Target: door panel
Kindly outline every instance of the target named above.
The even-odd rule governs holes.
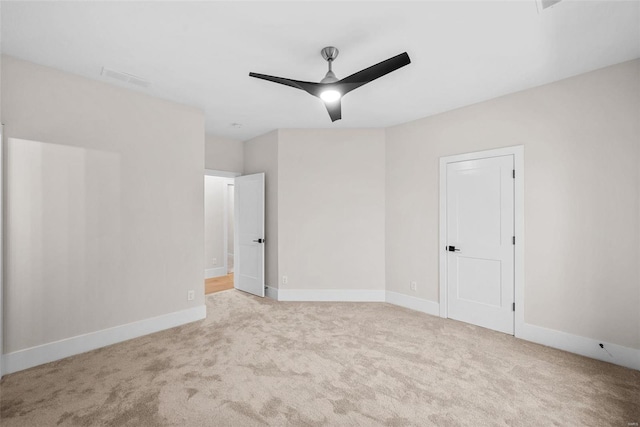
[[[236,177],[234,184],[234,221],[236,230],[235,237],[235,245],[234,288],[262,297],[265,297],[264,266],[264,197],[265,186],[264,173]]]
[[[458,277],[457,298],[463,300],[473,303],[478,303],[498,307],[502,305],[501,276],[501,261],[497,260],[466,257],[459,254],[457,258]]]
[[[447,310],[451,318],[512,334],[514,329],[514,316],[512,306],[514,299],[514,248],[512,240],[514,231],[514,208],[513,155],[451,163],[447,165],[446,205],[447,237],[447,246],[455,246],[456,251],[447,251]]]
[[[471,165],[458,165],[452,168],[452,178],[456,180],[455,184],[457,189],[455,204],[456,214],[455,218],[456,234],[459,239],[492,248],[501,241],[501,212],[499,184],[501,169],[476,165],[471,169],[458,169],[462,167]]]

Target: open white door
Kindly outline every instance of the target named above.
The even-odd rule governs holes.
[[[265,245],[264,224],[265,198],[265,177],[264,173],[235,177],[234,199],[235,207],[234,213],[235,229],[235,251],[234,284],[235,288],[261,297],[265,297],[264,266],[264,249]]]
[[[4,158],[3,160],[4,144],[4,125],[0,123],[0,242],[4,242],[3,217],[3,208],[4,193],[3,175],[4,173],[3,168]],[[3,260],[3,244],[0,243],[0,378],[2,378],[4,370],[3,367],[3,359],[2,355],[3,351],[3,303],[4,305],[3,296],[3,271],[4,267]]]
[[[446,164],[446,258],[448,317],[510,334],[514,334],[514,314],[513,310],[514,296],[514,159],[512,155],[455,162]]]

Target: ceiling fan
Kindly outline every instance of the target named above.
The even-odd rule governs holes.
[[[339,52],[337,48],[331,46],[321,49],[322,56],[328,63],[328,71],[323,79],[318,83],[301,81],[267,75],[250,72],[249,76],[274,82],[302,90],[323,100],[327,109],[332,122],[341,119],[341,98],[351,91],[361,86],[387,74],[411,63],[409,56],[406,52],[400,54],[339,80],[332,71],[332,63],[337,57]]]

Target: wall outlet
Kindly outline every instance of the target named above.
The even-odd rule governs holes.
[[[418,290],[417,289],[417,282],[415,281],[411,281],[410,284],[410,289],[414,291]]]
[[[212,264],[215,265],[217,265],[217,258],[213,258],[212,260]]]
[[[189,290],[188,293],[187,297],[188,301],[191,301],[195,299],[195,291],[193,290]]]
[[[285,274],[283,277],[282,275],[282,284],[287,284],[288,282],[288,278]]]

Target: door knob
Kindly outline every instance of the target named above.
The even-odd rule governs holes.
[[[454,246],[448,246],[447,249],[448,251],[455,252],[460,251],[460,249],[458,249]]]
[[[266,242],[265,241],[265,239],[260,238],[256,240],[253,240],[253,242],[262,243]]]

